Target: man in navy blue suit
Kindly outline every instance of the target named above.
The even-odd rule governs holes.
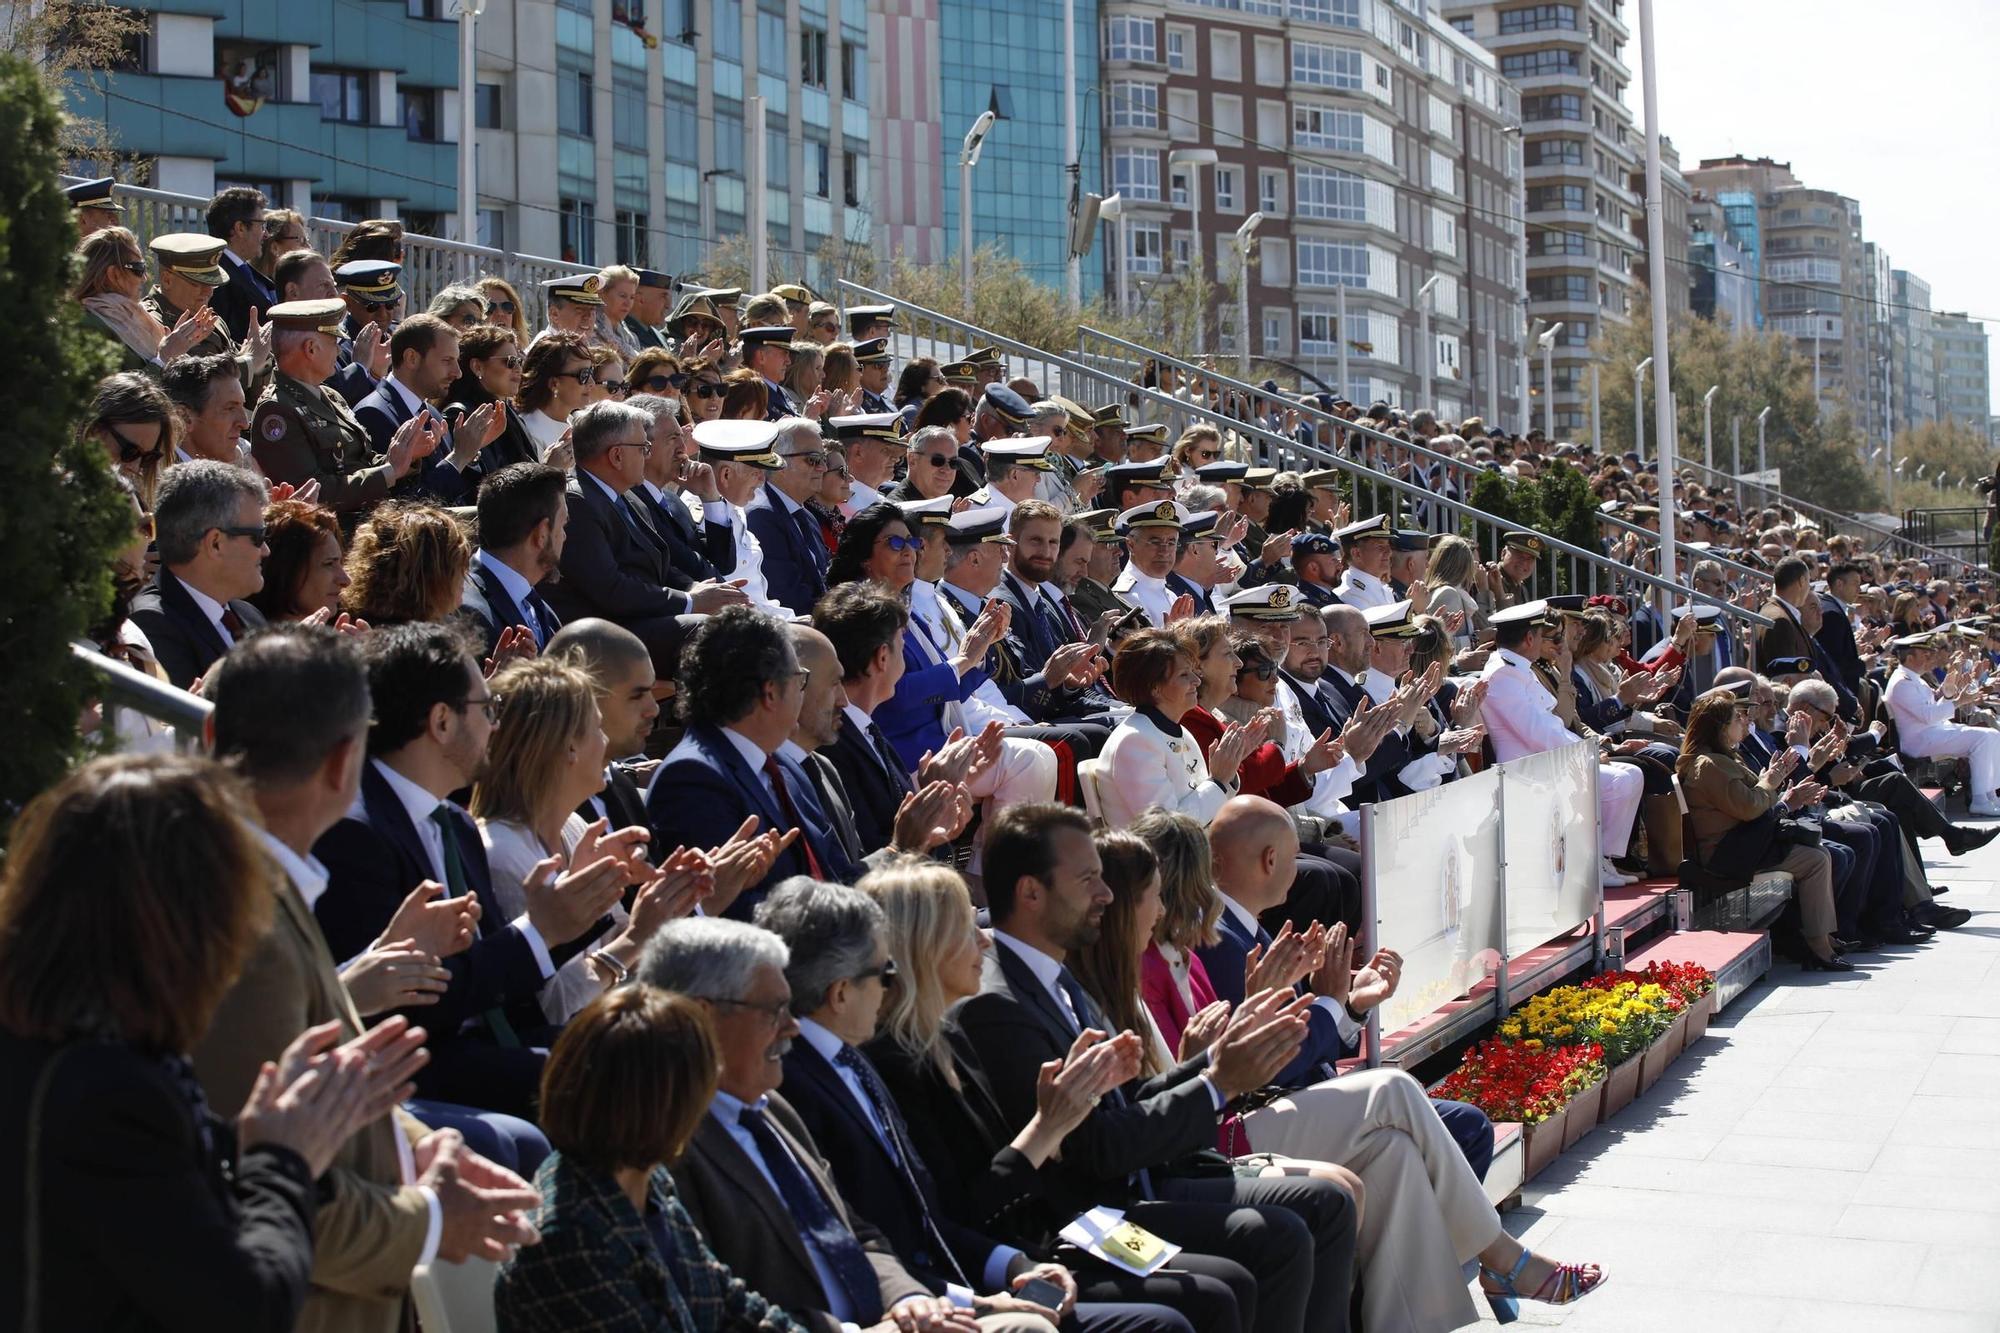
[[[538,994],[549,977],[599,935],[628,881],[627,867],[612,857],[522,886],[527,909],[511,921],[501,918],[483,845],[473,819],[446,797],[470,784],[482,764],[499,713],[463,632],[455,626],[415,623],[374,630],[366,644],[373,711],[359,801],[345,818],[319,838],[312,851],[328,872],[328,886],[313,908],[334,958],[347,960],[372,947],[410,893],[426,881],[443,886],[447,898],[476,894],[482,905],[478,937],[468,949],[443,960],[452,975],[447,990],[417,1018],[430,1032],[431,1062],[417,1077],[419,1095],[531,1119],[546,1045]]]
[[[758,373],[763,380],[767,398],[765,420],[773,422],[800,415],[803,410],[783,385],[791,365],[792,356],[790,348],[795,332],[789,325],[771,325],[743,329],[739,344],[744,366]]]
[[[1824,592],[1817,595],[1823,618],[1814,637],[1832,663],[1842,684],[1850,694],[1860,697],[1866,670],[1859,654],[1853,631],[1850,608],[1856,603],[1866,570],[1859,564],[1844,562],[1832,566],[1827,573]]]
[[[353,408],[355,417],[366,430],[377,453],[386,453],[398,428],[419,415],[432,416],[441,428],[448,425],[436,406],[460,375],[457,332],[439,317],[419,313],[401,322],[390,339],[391,369]],[[498,407],[488,403],[468,414],[447,437],[449,445],[421,463],[422,488],[445,504],[459,504],[472,495],[477,485],[479,451],[505,424]]]
[[[266,198],[259,190],[247,187],[231,187],[215,195],[206,209],[205,222],[208,234],[225,240],[226,248],[220,260],[230,279],[213,297],[210,303],[234,340],[240,343],[247,338],[252,311],[260,318],[280,299],[278,292],[255,268],[253,263],[262,253],[266,232],[265,220]]]
[[[808,679],[781,622],[739,605],[707,618],[686,644],[679,660],[677,701],[687,727],[684,735],[653,775],[645,803],[659,846],[708,846],[755,815],[758,832],[798,833],[775,858],[766,876],[727,902],[709,899],[706,912],[748,919],[770,888],[790,875],[805,874],[817,879],[852,881],[861,873],[831,829],[804,768],[780,752],[797,725]]]
[[[491,657],[503,631],[517,627],[526,629],[540,652],[564,623],[538,590],[539,585],[557,574],[567,525],[566,476],[561,470],[538,463],[516,463],[496,471],[481,483],[478,494],[478,530],[481,541],[468,566],[459,612],[477,628],[483,639],[482,657]]]
[[[777,425],[771,447],[784,462],[783,469],[769,473],[757,494],[745,508],[745,523],[763,548],[762,570],[770,598],[796,615],[807,615],[825,590],[830,555],[820,531],[818,520],[804,503],[820,489],[828,458],[816,424],[798,417]]]

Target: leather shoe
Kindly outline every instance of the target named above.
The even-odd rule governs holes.
[[[2000,835],[2000,825],[1993,825],[1980,828],[1969,828],[1953,825],[1942,837],[1949,852],[1955,856],[1987,845]]]
[[[1912,945],[1928,942],[1936,932],[1925,927],[1901,922],[1881,922],[1872,924],[1868,929],[1869,934],[1880,939],[1882,943],[1890,945]]]
[[[1912,909],[1914,918],[1925,926],[1937,930],[1955,929],[1969,921],[1972,915],[1967,909],[1946,906],[1933,902]]]
[[[1802,965],[1804,971],[1833,972],[1849,972],[1857,970],[1854,964],[1838,956],[1828,959],[1822,959],[1808,952]]]

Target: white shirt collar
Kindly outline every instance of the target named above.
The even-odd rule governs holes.
[[[179,579],[181,584],[212,624],[222,630],[221,621],[226,605],[210,596],[185,579]],[[223,630],[224,636],[233,640],[233,636]]]
[[[260,825],[252,825],[253,831],[303,900],[307,909],[311,910],[328,886],[329,872],[319,861],[309,855],[303,857]]]
[[[788,516],[798,512],[804,507],[791,498],[780,488],[767,480],[764,485],[780,507],[781,512]]]
[[[1261,927],[1257,917],[1247,908],[1225,893],[1218,892],[1226,914],[1238,923],[1253,939],[1257,937]]]
[[[843,705],[843,710],[846,716],[866,735],[872,723],[872,717],[857,705],[850,702]]]
[[[753,741],[731,727],[723,726],[718,729],[755,773],[761,772],[769,756]]]
[[[524,606],[533,587],[524,576],[481,547],[476,553],[476,557],[499,581],[504,589],[518,606]]]
[[[997,928],[993,931],[993,938],[1013,951],[1029,968],[1040,984],[1053,995],[1057,993],[1057,982],[1063,967],[1061,963],[1040,950]]]
[[[414,416],[427,404],[420,398],[392,372],[386,376],[384,382],[391,386],[400,396],[409,412]]]
[[[1344,570],[1343,578],[1352,586],[1367,590],[1376,590],[1387,586],[1385,583],[1364,572],[1350,566]]]
[[[430,822],[433,814],[443,800],[396,770],[380,758],[370,760],[377,771],[385,780],[404,807],[413,824],[420,830]]]

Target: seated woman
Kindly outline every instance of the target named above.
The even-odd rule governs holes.
[[[267,552],[263,562],[264,585],[248,599],[272,624],[302,620],[323,612],[326,619],[338,614],[342,595],[352,581],[345,568],[339,521],[331,509],[290,499],[267,504],[264,513]]]
[[[403,623],[442,621],[459,607],[473,549],[461,525],[449,512],[431,503],[390,502],[376,509],[356,530],[347,558],[348,586],[340,600],[348,613],[376,628]]]
[[[470,413],[488,403],[497,403],[504,420],[500,435],[481,450],[477,462],[481,474],[489,476],[512,463],[539,461],[543,448],[530,436],[513,401],[523,384],[523,358],[512,327],[481,323],[460,334],[460,374],[445,395],[444,411],[455,427]]]
[[[1621,752],[1607,756],[1607,761],[1637,767],[1647,778],[1641,813],[1646,843],[1645,872],[1657,876],[1676,874],[1683,856],[1680,811],[1669,779],[1679,754],[1673,745],[1653,735],[1678,736],[1679,728],[1671,719],[1638,710],[1640,706],[1653,703],[1670,693],[1680,676],[1672,665],[1653,672],[1624,672],[1617,664],[1619,638],[1613,616],[1602,610],[1586,613],[1581,619],[1571,651],[1570,681],[1574,689],[1577,720],[1582,726],[1614,740]],[[1677,629],[1677,643],[1690,641],[1685,627],[1697,624],[1689,617]]]
[[[936,1183],[945,1210],[958,1220],[1037,1255],[1052,1252],[1058,1231],[1074,1214],[1054,1208],[1038,1176],[1068,1133],[1086,1118],[1101,1095],[1137,1075],[1140,1047],[1136,1036],[1079,1046],[1038,1088],[1038,1111],[1012,1138],[976,1054],[967,1043],[947,1040],[945,1014],[951,1006],[978,993],[983,957],[994,945],[980,928],[966,884],[954,870],[936,861],[909,857],[873,871],[859,883],[885,910],[887,952],[900,966],[878,1017],[878,1036],[863,1048],[905,1115],[915,1147]],[[1238,1308],[1254,1309],[1255,1283],[1245,1267],[1220,1257],[1183,1252],[1170,1267],[1143,1279],[1095,1263],[1076,1270],[1080,1300],[1164,1302],[1180,1310],[1201,1333],[1243,1333]]]
[[[148,559],[153,532],[151,519],[141,508],[135,488],[125,476],[114,473],[113,482],[131,512],[131,536],[112,561],[112,600],[103,618],[87,631],[86,641],[100,653],[164,684],[169,682],[143,630],[128,618],[132,600],[150,581],[157,558]],[[148,753],[169,750],[175,747],[174,728],[138,710],[101,699],[90,702],[79,724],[79,732],[105,743],[107,748],[126,753]]]
[[[258,816],[240,782],[206,758],[156,755],[96,759],[37,797],[15,821],[0,891],[0,1129],[12,1157],[0,1189],[0,1289],[28,1328],[292,1330],[309,1293],[321,1177],[345,1140],[409,1092],[401,1083],[422,1039],[399,1019],[336,1050],[337,1024],[306,1030],[261,1077],[234,1120],[221,1119],[206,1102],[190,1054],[272,920],[271,863],[257,836]]]
[[[501,1269],[493,1292],[498,1326],[513,1333],[563,1333],[582,1328],[655,1329],[686,1333],[756,1330],[760,1333],[802,1333],[805,1327],[747,1287],[714,1255],[678,1200],[668,1165],[680,1158],[714,1095],[720,1063],[712,1031],[700,1004],[640,983],[609,991],[579,1012],[556,1041],[543,1070],[540,1119],[555,1150],[536,1175],[543,1202],[535,1217],[541,1243],[521,1249]]]
[[[1511,1318],[1518,1295],[1560,1304],[1579,1298],[1603,1280],[1595,1265],[1568,1266],[1533,1255],[1505,1232],[1477,1177],[1418,1082],[1399,1070],[1361,1071],[1289,1091],[1243,1115],[1230,1144],[1239,1172],[1309,1174],[1346,1181],[1359,1207],[1361,1322],[1370,1333],[1443,1333],[1474,1321],[1459,1265],[1477,1256],[1497,1315]],[[1114,831],[1097,837],[1106,882],[1113,894],[1097,942],[1071,957],[1072,969],[1109,1016],[1121,1021],[1134,1012],[1151,1038],[1154,1058],[1168,1063],[1197,1055],[1219,1037],[1229,1017],[1192,950],[1221,912],[1205,857],[1206,837],[1192,821],[1152,812],[1132,832]],[[1173,911],[1177,942],[1159,943],[1169,904],[1162,891],[1162,865],[1174,871]],[[1139,829],[1169,849],[1163,861]]]
[[[79,275],[71,294],[83,310],[83,325],[103,335],[120,350],[123,370],[157,375],[161,368],[207,338],[218,322],[211,307],[204,305],[185,311],[170,331],[141,300],[148,270],[136,235],[124,226],[102,228],[81,241],[74,256]]]
[[[1795,750],[1782,749],[1761,774],[1753,772],[1738,755],[1750,726],[1751,699],[1729,688],[1708,690],[1696,700],[1676,767],[1702,866],[1718,877],[1746,881],[1762,869],[1784,870],[1792,875],[1806,954],[1803,967],[1810,971],[1851,971],[1854,966],[1836,954],[1831,939],[1837,921],[1830,857],[1821,846],[1785,842],[1779,827],[1780,814],[1812,803],[1825,792],[1822,784],[1810,780],[1784,785],[1798,762]]]
[[[155,381],[135,372],[123,372],[103,378],[95,389],[87,418],[78,433],[82,438],[96,441],[105,449],[113,470],[132,483],[144,512],[151,514],[161,472],[173,458],[179,432],[179,417],[170,399]]]
[[[1189,643],[1175,630],[1147,628],[1122,640],[1112,661],[1112,693],[1137,710],[1114,729],[1101,754],[1099,792],[1103,817],[1111,827],[1124,827],[1150,806],[1186,813],[1205,823],[1237,789],[1240,763],[1262,744],[1266,723],[1260,719],[1228,727],[1207,756],[1179,719],[1196,705],[1203,674]]]
[[[603,819],[589,824],[576,810],[605,787],[606,740],[593,681],[583,668],[542,657],[512,662],[492,678],[491,693],[504,701],[501,719],[492,736],[484,770],[473,786],[470,805],[488,855],[497,919],[512,920],[527,909],[526,883],[559,867],[588,867],[609,857],[630,883],[645,879],[628,913],[622,903],[611,906],[612,926],[598,943],[557,970],[540,991],[541,1008],[551,1024],[560,1025],[608,987],[621,983],[635,969],[644,946],[661,924],[693,909],[707,872],[705,859],[678,850],[658,877],[643,862],[648,831],[642,824],[607,834]]]
[[[1202,616],[1184,622],[1177,628],[1193,650],[1200,677],[1195,703],[1178,720],[1196,740],[1206,757],[1227,731],[1227,724],[1218,715],[1239,692],[1239,679],[1263,671],[1257,682],[1274,691],[1276,668],[1253,638],[1264,667],[1248,665],[1233,642],[1226,617]],[[1288,808],[1312,799],[1315,775],[1341,763],[1346,751],[1335,737],[1314,743],[1296,762],[1288,761],[1279,744],[1267,740],[1241,760],[1238,783],[1242,792],[1264,796]],[[1240,709],[1230,721],[1247,722],[1255,718],[1261,708]]]

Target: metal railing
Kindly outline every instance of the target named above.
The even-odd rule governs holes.
[[[543,280],[565,274],[598,271],[592,266],[405,232],[402,281],[406,313],[420,312],[442,287],[490,275],[507,279],[530,307],[521,312],[532,329],[546,320],[538,286]],[[143,247],[154,236],[169,232],[206,232],[206,199],[142,187],[121,184],[114,186],[114,195],[126,206],[125,225],[137,234]],[[314,248],[329,256],[356,223],[316,217],[307,219],[308,240]]]
[[[843,280],[840,284],[844,298],[860,303],[894,305],[904,317],[897,331],[898,349],[906,355],[935,355],[952,360],[978,346],[993,346],[1007,358],[1010,373],[1024,373],[1045,393],[1058,392],[1078,401],[1089,401],[1093,387],[1109,387],[1162,413],[1188,409],[1187,403],[1123,379],[1114,371],[1095,367],[1005,337],[881,291]],[[1520,525],[1401,477],[1378,471],[1335,452],[1241,422],[1219,422],[1258,452],[1263,461],[1282,467],[1332,468],[1347,475],[1354,488],[1356,511],[1361,512],[1364,486],[1374,496],[1402,497],[1412,506],[1437,506],[1456,519],[1458,530],[1488,554],[1497,553],[1502,535]],[[1664,595],[1670,603],[1703,602],[1751,625],[1766,626],[1770,620],[1724,600],[1620,564],[1600,552],[1588,550],[1548,534],[1540,534],[1549,549],[1537,574],[1536,592],[1610,593],[1638,587]],[[1374,432],[1365,432],[1405,449],[1417,449]],[[1540,580],[1545,572],[1549,586],[1543,591]]]
[[[1910,509],[1903,512],[1901,531],[1911,540],[1936,550],[1958,553],[1957,558],[1975,566],[1985,564],[1989,553],[1989,544],[1986,536],[1990,510],[1982,506],[1961,506],[1929,509]]]
[[[1936,548],[1857,515],[1840,513],[1798,498],[1762,483],[1748,481],[1684,456],[1679,460],[1682,468],[1703,477],[1710,493],[1734,492],[1741,513],[1768,507],[1787,510],[1812,520],[1827,535],[1842,533],[1874,543],[1871,549],[1903,557],[1945,562],[1946,569],[1957,564],[1981,564]]]
[[[206,700],[106,656],[90,643],[77,639],[70,644],[73,663],[95,674],[99,680],[94,694],[104,709],[108,726],[111,710],[120,708],[137,712],[173,728],[176,747],[186,751],[199,745],[207,719],[214,707]]]

